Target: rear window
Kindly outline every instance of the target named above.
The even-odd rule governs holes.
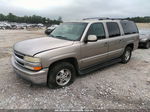
[[[113,38],[111,37],[116,37],[121,35],[120,32],[120,30],[118,24],[115,22],[108,22],[106,23],[107,25],[109,36],[109,37]]]
[[[123,28],[125,34],[128,35],[126,34],[131,34],[138,33],[138,31],[137,27],[134,22],[130,21],[121,21],[121,24]]]

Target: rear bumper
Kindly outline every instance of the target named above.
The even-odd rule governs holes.
[[[34,84],[46,84],[47,82],[47,80],[48,68],[40,70],[41,71],[31,71],[24,68],[16,64],[15,61],[14,57],[12,57],[11,60],[11,62],[15,72],[16,72],[17,75],[23,79],[24,79]]]

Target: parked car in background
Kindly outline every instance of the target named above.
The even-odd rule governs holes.
[[[36,24],[22,23],[12,22],[0,21],[0,29],[4,29],[2,30],[8,29],[12,29],[14,30],[17,29],[15,30],[24,29],[30,28],[33,29],[31,28],[35,29],[33,28],[37,29],[45,27],[44,26],[42,23]]]
[[[0,22],[0,29],[4,29],[2,30],[7,29],[11,29],[12,28],[10,24],[6,22],[2,22],[1,24]]]
[[[118,62],[124,63],[124,64],[129,62],[132,55],[132,51],[138,48],[139,40],[139,33],[137,28],[134,22],[126,20],[105,19],[98,18],[94,19],[88,19],[80,21],[63,23],[50,34],[49,37],[26,40],[22,42],[16,43],[13,48],[14,53],[11,60],[13,67],[17,74],[24,79],[30,81],[31,83],[42,84],[47,84],[51,88],[58,88],[62,87],[67,86],[74,82],[76,76],[86,74],[88,73]]]
[[[27,26],[23,24],[17,24],[16,27],[16,29],[26,29]]]
[[[45,26],[41,23],[37,24],[39,27],[43,27]]]
[[[148,29],[142,29],[144,30],[140,30],[140,37],[139,48],[144,48],[149,49],[150,47],[150,30]]]
[[[58,27],[58,25],[53,25],[49,27],[45,30],[45,34],[49,35],[54,29]]]
[[[0,24],[0,29],[4,30],[5,28],[3,24],[1,22]]]

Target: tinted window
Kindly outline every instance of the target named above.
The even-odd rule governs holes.
[[[130,21],[121,21],[121,24],[123,28],[125,34],[129,34],[138,33],[138,30],[134,22]]]
[[[88,32],[88,35],[95,35],[99,38],[97,39],[101,39],[105,38],[105,31],[102,23],[95,23],[91,25]]]
[[[106,23],[107,25],[109,36],[110,37],[120,36],[121,35],[120,32],[118,24],[114,22],[110,22]]]

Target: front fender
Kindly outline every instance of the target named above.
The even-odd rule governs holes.
[[[56,49],[44,52],[41,53],[36,55],[36,57],[41,57],[41,63],[44,68],[47,68],[48,67],[53,63],[57,61],[69,58],[75,58],[76,60],[80,60],[80,47],[77,43],[76,45],[69,46]]]

